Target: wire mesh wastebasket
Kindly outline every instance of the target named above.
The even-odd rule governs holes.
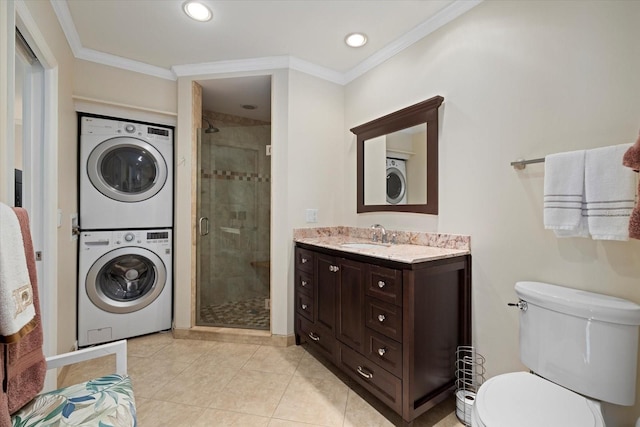
[[[476,352],[475,348],[471,346],[459,346],[456,351],[456,415],[459,420],[467,426],[471,426],[471,414],[477,391],[484,380],[485,370],[484,366],[485,358]]]

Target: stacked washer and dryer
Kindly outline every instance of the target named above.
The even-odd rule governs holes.
[[[165,126],[90,115],[80,115],[79,197],[80,201],[79,222],[80,228],[78,290],[78,345],[81,347],[171,329],[172,305],[173,147],[173,128]]]

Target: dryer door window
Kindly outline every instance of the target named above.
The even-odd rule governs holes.
[[[151,145],[138,139],[126,137],[117,137],[103,142],[94,149],[89,156],[87,163],[87,171],[90,181],[96,189],[109,198],[123,202],[138,202],[151,198],[161,190],[167,179],[167,166],[161,154]]]
[[[387,202],[391,204],[397,204],[402,201],[406,191],[406,183],[404,177],[400,171],[396,168],[391,167],[387,169],[386,186],[387,187],[386,194]]]
[[[93,304],[105,311],[112,313],[129,313],[142,309],[154,301],[161,294],[166,282],[166,270],[162,261],[152,252],[142,248],[120,248],[106,254],[97,260],[91,268],[87,276],[86,289],[88,295]]]

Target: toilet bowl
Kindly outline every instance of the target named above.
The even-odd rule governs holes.
[[[514,372],[493,377],[483,384],[476,396],[472,411],[471,422],[471,427],[604,427],[605,425],[599,402],[587,398],[533,374],[525,372]]]

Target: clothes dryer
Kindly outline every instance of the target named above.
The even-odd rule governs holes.
[[[406,166],[406,161],[402,159],[388,158],[386,160],[386,198],[387,204],[397,205],[398,204],[407,204],[407,189]]]
[[[172,318],[172,231],[165,229],[149,230],[85,231],[80,234],[79,251],[78,322],[78,343],[80,347],[117,340],[170,329]]]
[[[80,160],[79,164],[80,188],[80,197],[79,225],[82,230],[149,228],[173,227],[173,129],[165,126],[154,125],[88,116],[80,116]]]

